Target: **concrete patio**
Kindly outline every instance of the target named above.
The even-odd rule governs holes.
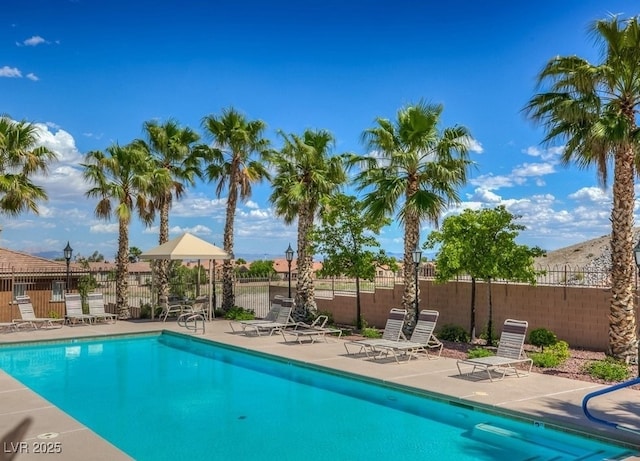
[[[510,377],[497,381],[459,376],[455,360],[444,358],[429,360],[422,358],[398,365],[394,360],[369,360],[347,355],[341,339],[330,338],[328,342],[305,343],[285,342],[281,335],[252,337],[232,333],[228,321],[216,320],[206,324],[206,334],[199,337],[249,350],[275,355],[427,391],[449,401],[464,402],[507,414],[524,415],[549,427],[556,425],[591,434],[623,444],[640,454],[640,435],[595,424],[587,420],[580,407],[584,395],[606,386],[533,373],[523,378]],[[73,461],[89,459],[100,460],[130,459],[127,455],[0,370],[0,434],[6,434],[26,417],[33,419],[25,434],[19,439],[23,444],[10,445],[5,442],[3,448],[5,459],[13,452],[22,451],[17,460],[42,459],[42,454],[33,452],[39,442],[58,442],[62,453],[50,453],[46,456]],[[166,330],[191,334],[171,320],[164,322],[134,322],[120,321],[116,323],[33,331],[24,331],[0,334],[0,345],[15,342],[87,337]],[[596,415],[640,430],[640,391],[623,389],[595,399],[589,409]],[[628,458],[640,460],[640,456]]]

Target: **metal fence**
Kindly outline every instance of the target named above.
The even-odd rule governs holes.
[[[91,291],[99,291],[103,293],[106,303],[115,306],[116,301],[115,276],[113,272],[92,271],[87,269],[71,268],[68,274],[64,266],[44,267],[40,269],[23,269],[0,263],[0,293],[3,297],[2,302],[8,305],[18,295],[36,292],[54,302],[63,302],[65,291],[78,292],[88,280],[91,284]],[[269,309],[270,301],[274,294],[287,294],[288,282],[279,278],[259,277],[244,277],[240,274],[235,280],[233,286],[236,305],[253,310],[258,317],[264,316]],[[610,288],[610,272],[564,265],[556,266],[538,267],[537,283],[541,285],[595,287]],[[218,279],[210,282],[204,277],[195,278],[191,277],[184,278],[174,277],[170,280],[171,296],[175,299],[192,299],[198,296],[207,296],[211,293],[216,308],[220,308],[222,303],[222,282]],[[157,291],[150,273],[138,273],[130,272],[128,279],[129,304],[133,317],[140,317],[144,307],[157,305]],[[320,298],[331,298],[337,295],[348,295],[356,293],[356,283],[354,279],[333,277],[335,278],[317,278],[314,283],[316,296]],[[372,280],[360,280],[360,292],[373,292],[377,289],[392,288],[397,284],[403,284],[402,276],[379,276]],[[435,275],[433,266],[428,264],[420,268],[418,276],[422,279],[433,279]],[[456,280],[470,280],[469,276],[460,276]],[[507,282],[502,279],[495,282]]]

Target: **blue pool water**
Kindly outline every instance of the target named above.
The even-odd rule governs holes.
[[[212,345],[193,338],[167,333],[159,335],[4,347],[0,348],[0,367],[30,388],[136,459],[235,460],[377,460],[381,459],[522,460],[590,460],[617,459],[630,454],[626,449],[578,437],[395,389]]]

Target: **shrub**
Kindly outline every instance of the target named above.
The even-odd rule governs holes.
[[[151,305],[147,303],[140,306],[140,318],[143,319],[150,319],[151,317]],[[155,319],[159,318],[161,313],[163,309],[160,307],[156,307],[155,312]]]
[[[485,327],[481,332],[479,335],[479,338],[488,342],[489,337],[488,330],[488,326],[485,326]],[[488,344],[486,345],[492,346],[496,344],[498,340],[498,336],[493,328],[492,328],[491,332],[492,344]]]
[[[469,342],[470,338],[468,333],[463,327],[456,325],[451,324],[447,324],[442,326],[437,336],[439,339],[448,341],[457,342]]]
[[[617,361],[610,357],[605,358],[607,359],[595,361],[585,365],[585,372],[596,378],[611,382],[623,381],[629,377],[629,372],[628,367],[624,363]]]
[[[370,327],[366,327],[362,329],[362,335],[366,338],[380,338],[382,337],[382,333],[378,330],[376,328]]]
[[[471,349],[468,352],[468,358],[472,359],[473,358],[478,358],[491,356],[495,355],[492,351],[484,348],[475,347],[477,348]]]
[[[567,342],[563,341],[559,341],[550,346],[544,352],[537,352],[530,355],[535,365],[542,368],[549,368],[558,366],[568,359],[570,356],[569,346]]]
[[[545,328],[539,328],[531,331],[529,335],[529,343],[544,350],[545,347],[552,346],[558,342],[557,336],[549,330]]]
[[[327,325],[334,325],[334,321],[332,312],[326,311],[318,311],[317,314],[314,319],[318,317],[319,316],[323,315],[327,316],[328,320],[327,321]]]
[[[245,309],[238,306],[234,306],[225,313],[224,318],[230,320],[250,320],[255,319],[255,315],[253,310],[249,309]]]

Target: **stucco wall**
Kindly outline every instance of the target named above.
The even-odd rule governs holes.
[[[608,348],[608,316],[610,301],[610,289],[595,288],[543,286],[492,283],[494,331],[499,335],[501,326],[507,317],[529,321],[529,330],[542,327],[549,329],[572,346],[604,351]],[[429,280],[420,280],[420,308],[430,308],[440,311],[438,326],[449,324],[461,325],[469,331],[470,323],[471,282],[452,282],[444,284],[435,284]],[[390,307],[401,307],[403,285],[397,285],[392,289],[378,288],[375,293],[363,293],[361,299],[362,316],[369,325],[383,328]],[[337,323],[355,324],[356,312],[355,296],[337,296],[333,299],[317,299],[318,309],[331,312]],[[488,284],[476,283],[476,329],[478,333],[485,329],[488,321]]]

